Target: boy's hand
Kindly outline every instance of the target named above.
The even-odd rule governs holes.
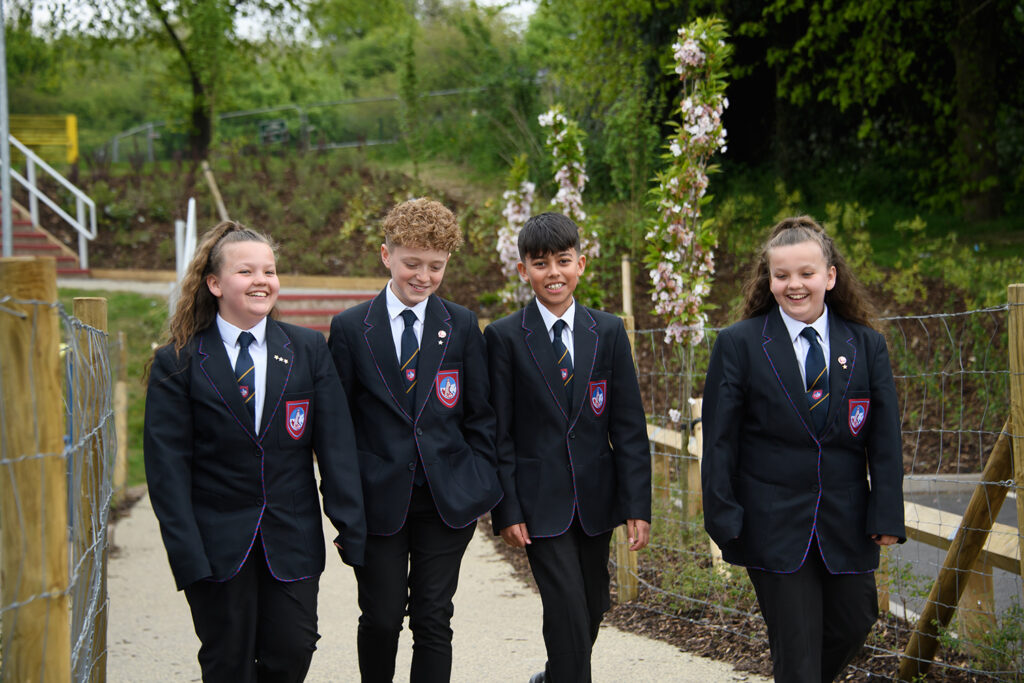
[[[525,523],[518,523],[500,530],[500,535],[507,544],[513,547],[524,547],[531,542]]]
[[[899,539],[896,536],[880,534],[875,534],[870,537],[878,546],[888,546],[897,543]]]
[[[650,523],[641,519],[628,519],[626,524],[628,540],[630,545],[629,549],[632,551],[637,551],[648,545],[650,534]]]

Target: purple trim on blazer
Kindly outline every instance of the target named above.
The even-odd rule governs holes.
[[[801,561],[795,569],[786,571],[772,570],[746,565],[750,568],[771,573],[786,574],[794,573],[804,566],[812,543],[817,534],[817,526],[818,514],[824,490],[821,471],[823,449],[821,441],[831,429],[830,424],[820,439],[804,420],[780,376],[766,347],[774,339],[767,334],[768,316],[766,316],[762,332],[762,347],[769,364],[789,402],[803,425],[818,447],[817,466],[818,494],[814,511],[810,536]],[[872,572],[875,570],[840,572],[835,572],[830,568],[822,550],[819,543],[819,552],[826,567],[830,574],[859,574]],[[856,348],[853,344],[853,336],[845,340],[853,349],[852,354],[851,369],[847,378],[847,389],[852,376],[856,361]]]
[[[263,426],[262,432],[259,436],[249,431],[233,412],[217,386],[207,372],[204,364],[210,356],[203,349],[203,340],[201,337],[197,351],[202,357],[200,367],[204,375],[236,422],[243,430],[257,445],[260,455],[260,466],[261,484],[263,504],[251,539],[245,554],[236,569],[228,576],[223,579],[210,579],[217,582],[224,582],[234,578],[242,568],[250,555],[256,538],[260,533],[260,525],[267,506],[267,494],[264,470],[265,460],[265,452],[262,442],[277,411],[288,384],[294,363],[289,363],[280,393],[268,418]],[[264,541],[264,553],[268,568],[272,576],[277,579],[271,566]],[[281,348],[290,349],[292,342],[282,328],[281,331],[286,340]],[[278,579],[284,581],[292,581],[301,579]],[[265,342],[269,344],[269,332]],[[294,361],[294,350],[291,358]],[[268,369],[267,378],[270,378]]]

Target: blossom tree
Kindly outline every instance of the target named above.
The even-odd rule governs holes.
[[[576,222],[580,229],[581,252],[589,259],[599,257],[600,250],[599,239],[594,230],[584,227],[587,216],[583,209],[582,193],[588,179],[586,172],[583,142],[585,135],[576,122],[566,117],[563,106],[559,103],[537,118],[539,123],[543,128],[549,129],[545,144],[552,157],[556,167],[555,178],[558,190],[551,203],[559,207],[562,213]]]
[[[702,208],[711,198],[707,195],[708,175],[718,169],[709,163],[715,152],[726,152],[726,131],[722,123],[722,114],[729,104],[726,96],[726,66],[733,47],[725,42],[727,33],[720,18],[700,19],[678,30],[678,41],[673,45],[674,69],[684,85],[680,105],[682,120],[667,122],[676,131],[666,145],[668,166],[656,175],[657,186],[651,191],[658,211],[647,235],[648,247],[644,262],[650,267],[655,313],[667,317],[666,341],[695,345],[703,339],[708,307],[706,301],[714,274],[714,249],[718,241],[709,220],[702,220]]]
[[[498,232],[497,249],[507,281],[505,288],[498,293],[501,301],[508,304],[525,304],[530,298],[532,291],[528,284],[522,281],[518,273],[517,264],[519,260],[518,245],[518,235],[531,213],[535,190],[535,185],[527,179],[528,171],[527,155],[518,156],[509,173],[509,189],[502,194],[506,203],[502,213],[506,220],[505,224],[500,227]]]

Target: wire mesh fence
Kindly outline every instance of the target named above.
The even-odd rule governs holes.
[[[963,313],[885,318],[881,323],[889,344],[900,401],[903,434],[905,511],[909,541],[885,551],[877,579],[882,615],[864,651],[846,674],[857,681],[870,677],[907,678],[930,665],[930,676],[942,680],[1020,680],[1024,664],[1024,625],[1017,498],[1021,493],[1014,479],[1010,444],[1023,430],[1011,427],[1011,379],[1010,362],[1009,305]],[[718,330],[708,329],[702,342],[692,349],[665,343],[664,330],[636,330],[634,348],[649,425],[653,462],[653,498],[652,543],[638,558],[639,608],[653,614],[687,622],[721,633],[729,641],[768,651],[768,641],[752,587],[744,569],[725,564],[703,528],[700,483],[700,400],[706,368]]]
[[[24,279],[28,289],[40,284],[38,271],[25,271],[26,259],[17,263],[0,263],[0,358],[0,509],[2,572],[0,576],[0,677],[4,680],[105,680],[107,600],[106,567],[108,552],[107,524],[112,498],[112,477],[116,447],[114,420],[112,351],[107,333],[68,314],[56,299],[55,273],[51,259],[38,298],[21,298],[7,286]],[[105,321],[105,300],[98,300]]]

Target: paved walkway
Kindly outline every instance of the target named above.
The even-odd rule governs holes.
[[[111,681],[149,682],[200,681],[200,673],[196,658],[198,643],[183,594],[176,592],[148,495],[113,527],[112,541],[118,549],[109,562],[110,613],[108,639],[108,674]],[[542,669],[545,657],[541,633],[541,606],[539,596],[514,576],[509,566],[478,531],[470,545],[462,567],[460,586],[455,598],[453,683],[526,683],[532,674]],[[666,643],[603,626],[593,656],[595,683],[632,682],[673,682],[764,681],[768,680],[733,670],[729,665],[685,653]],[[328,550],[328,566],[320,582],[319,629],[322,636],[307,679],[311,682],[340,682],[359,681],[354,637],[358,614],[355,580],[351,569],[342,564],[333,550]],[[399,650],[396,681],[407,681],[411,655],[411,638],[405,628]]]

